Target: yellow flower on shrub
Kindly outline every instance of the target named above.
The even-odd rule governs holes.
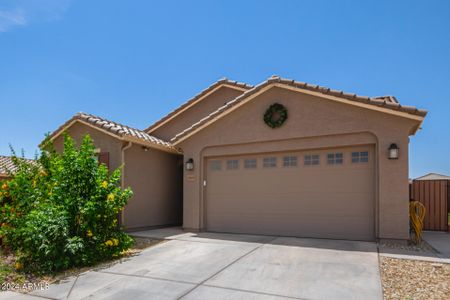
[[[101,184],[104,189],[106,189],[108,186],[108,182],[107,181],[103,181],[102,184]]]
[[[86,236],[87,234],[88,237],[92,237],[93,235],[92,231],[91,230],[87,230]]]
[[[111,240],[107,240],[105,243],[105,245],[110,247],[113,246],[113,242]]]
[[[116,196],[112,193],[110,193],[109,195],[108,193],[107,200],[109,201],[113,201],[115,197]]]
[[[8,186],[5,182],[2,186],[3,191],[4,190],[7,190],[8,188]]]
[[[119,242],[119,240],[114,238],[115,239],[112,239],[114,246],[118,246]]]
[[[23,267],[22,263],[18,262],[16,262],[15,265],[15,269],[18,270],[22,269]]]
[[[40,176],[45,177],[43,176],[47,176],[47,174],[43,169],[41,172],[40,170],[40,174],[39,172]]]

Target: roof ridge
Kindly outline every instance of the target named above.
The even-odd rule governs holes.
[[[391,95],[386,95],[382,96],[376,96],[371,98],[374,99],[387,99],[394,103],[399,103],[399,102],[395,96]]]
[[[326,87],[303,82],[296,81],[292,79],[287,79],[276,75],[273,75],[269,78],[226,103],[208,115],[177,134],[169,140],[173,143],[189,132],[199,127],[208,121],[221,114],[221,113],[248,96],[254,93],[263,87],[275,83],[279,83],[289,85],[298,88],[318,92],[323,94],[342,98],[354,101],[387,108],[389,109],[401,111],[409,114],[422,116],[423,117],[427,114],[427,110],[420,110],[412,106],[402,106],[394,96],[389,96],[394,99],[388,99],[380,97],[373,97],[358,95],[354,93],[348,93],[341,90],[336,90]]]
[[[254,86],[249,84],[233,80],[231,80],[226,77],[223,77],[211,84],[206,88],[202,90],[198,93],[176,108],[174,109],[163,117],[146,128],[143,131],[147,132],[156,126],[169,119],[174,115],[195,102],[197,100],[205,95],[214,89],[221,85],[226,84],[239,87],[239,88],[250,89],[254,88]]]
[[[125,136],[138,140],[140,140],[146,144],[150,143],[156,146],[162,147],[172,151],[178,152],[180,151],[176,148],[169,142],[149,134],[139,129],[113,121],[104,118],[99,116],[87,113],[81,112],[77,112],[72,118],[67,121],[51,134],[50,134],[49,138],[52,139],[61,133],[66,127],[71,125],[71,123],[78,120],[86,123],[90,125],[98,128],[118,137],[122,138]]]
[[[86,116],[99,119],[99,120],[111,123],[119,126],[122,127],[138,131],[143,131],[137,128],[122,124],[123,123],[116,122],[109,119],[104,118],[99,116],[87,113],[81,112],[80,112],[76,114],[82,116]],[[126,134],[125,131],[124,133]]]

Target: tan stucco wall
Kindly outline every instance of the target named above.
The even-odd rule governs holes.
[[[87,134],[89,134],[93,141],[96,148],[100,148],[101,152],[109,152],[109,166],[111,170],[115,169],[121,166],[121,149],[123,145],[123,142],[105,133],[83,124],[77,122],[68,128],[67,127],[67,132],[74,140],[77,146],[81,144],[83,137]],[[54,139],[54,144],[57,151],[62,151],[63,147],[63,135],[61,134]]]
[[[174,118],[155,130],[151,131],[151,134],[162,139],[169,140],[175,135],[199,120],[223,105],[227,102],[235,98],[243,93],[243,91],[223,86],[218,90],[202,99],[193,106],[185,110]]]
[[[177,164],[180,159],[180,156],[153,149],[144,150],[142,146],[134,144],[124,151],[124,159],[122,163],[122,148],[127,146],[129,142],[123,142],[108,134],[80,123],[75,123],[66,130],[79,146],[83,137],[87,134],[91,136],[96,148],[100,148],[100,152],[109,152],[109,164],[111,171],[123,165],[124,187],[131,187],[133,195],[124,210],[123,219],[125,228],[129,229],[181,223],[182,189],[181,169]],[[55,148],[60,152],[63,148],[63,136],[61,135],[54,140]]]
[[[128,229],[168,225],[180,225],[182,221],[182,157],[180,156],[152,149],[145,151],[140,145],[134,145],[125,151],[125,182],[127,186],[130,186],[134,193],[134,197],[128,204],[125,209],[123,219],[125,225]]]
[[[183,150],[185,160],[193,158],[195,162],[195,171],[184,171],[184,204],[183,227],[191,229],[204,229],[204,198],[202,185],[204,177],[204,158],[210,155],[225,155],[243,153],[256,153],[277,151],[327,148],[354,145],[374,144],[376,155],[375,171],[376,199],[376,230],[378,238],[387,238],[404,239],[408,238],[409,221],[408,216],[408,136],[413,126],[417,125],[417,121],[340,103],[314,96],[275,87],[260,95],[248,103],[179,144]],[[267,108],[275,101],[287,106],[289,118],[281,128],[270,129],[263,121],[263,115]],[[387,149],[391,143],[396,143],[400,148],[400,158],[396,160],[388,160]]]

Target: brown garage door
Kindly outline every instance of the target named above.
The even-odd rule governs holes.
[[[374,240],[374,156],[373,147],[361,147],[311,151],[262,154],[207,158],[206,215],[207,230],[220,232],[245,233],[343,239],[362,240]]]

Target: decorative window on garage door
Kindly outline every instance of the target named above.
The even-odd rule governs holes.
[[[219,160],[214,160],[210,161],[210,170],[213,171],[220,171],[222,168],[222,162]]]
[[[320,163],[320,156],[318,155],[305,155],[304,158],[304,164],[305,166],[314,165],[319,165]]]
[[[235,170],[239,168],[239,160],[235,159],[231,160],[227,160],[226,165],[227,170]]]
[[[283,167],[296,167],[297,165],[297,156],[284,156],[283,159]]]
[[[352,163],[367,163],[368,161],[368,152],[366,151],[362,151],[364,152],[352,152]]]
[[[255,159],[245,159],[244,162],[244,168],[247,169],[255,169],[257,166],[257,160]]]
[[[327,155],[327,163],[330,165],[334,165],[343,164],[343,153],[330,153],[328,154]]]
[[[277,161],[276,157],[267,157],[263,158],[263,167],[266,168],[275,168],[277,165]]]

